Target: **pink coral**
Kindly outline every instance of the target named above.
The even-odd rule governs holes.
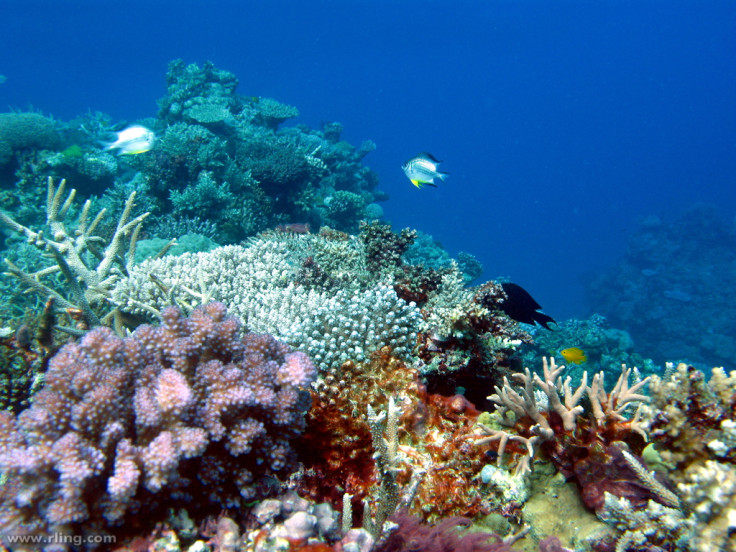
[[[306,355],[294,352],[268,335],[240,335],[239,323],[226,315],[223,304],[213,303],[195,310],[187,319],[174,308],[164,309],[160,327],[142,326],[131,336],[122,340],[105,327],[90,331],[81,341],[67,345],[51,360],[44,388],[37,394],[34,404],[16,418],[6,413],[0,414],[0,469],[9,480],[0,490],[0,530],[4,535],[103,530],[123,520],[132,510],[139,514],[165,506],[170,497],[182,498],[197,496],[197,505],[211,513],[237,503],[240,497],[257,497],[260,481],[294,466],[289,441],[300,433],[309,399],[305,389],[317,373]]]

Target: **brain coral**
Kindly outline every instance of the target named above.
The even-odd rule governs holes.
[[[0,165],[6,164],[11,158],[15,150],[26,148],[53,148],[59,146],[59,140],[54,121],[36,113],[0,113]]]
[[[174,308],[164,309],[161,327],[140,326],[130,338],[118,338],[106,327],[92,330],[78,343],[68,344],[51,360],[44,388],[37,394],[33,406],[16,417],[6,412],[0,413],[0,468],[7,480],[0,490],[0,531],[4,535],[71,534],[93,530],[104,531],[131,515],[150,515],[173,499],[191,503],[192,511],[213,512],[237,504],[240,498],[256,498],[261,480],[292,468],[291,439],[300,433],[309,399],[304,389],[316,375],[309,358],[266,335],[247,334],[241,337],[239,322],[226,315],[224,304],[213,303],[197,309],[186,319]]]

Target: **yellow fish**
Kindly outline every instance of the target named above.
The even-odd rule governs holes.
[[[565,359],[566,362],[573,364],[579,364],[583,363],[587,361],[587,356],[583,350],[577,347],[570,347],[572,348],[567,348],[560,351],[561,356]]]

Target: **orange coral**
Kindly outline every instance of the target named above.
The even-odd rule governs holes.
[[[376,476],[371,433],[366,420],[368,404],[377,411],[384,409],[390,397],[394,397],[402,412],[399,422],[399,471],[397,478],[399,485],[407,484],[415,470],[426,471],[412,510],[429,520],[450,515],[473,515],[479,511],[481,502],[478,485],[470,478],[479,471],[484,461],[484,453],[473,445],[472,427],[479,413],[461,394],[450,397],[428,393],[420,381],[418,371],[392,356],[388,346],[372,354],[370,361],[360,365],[348,361],[339,369],[326,375],[313,396],[313,405],[307,417],[307,429],[298,446],[305,469],[298,478],[298,488],[316,500],[328,500],[339,509],[343,492],[351,493],[355,511],[360,515],[361,503],[376,482]]]

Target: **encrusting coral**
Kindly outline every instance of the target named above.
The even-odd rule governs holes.
[[[645,512],[651,515],[632,515],[631,511],[613,511],[611,517],[616,520],[632,543],[641,543],[644,539],[648,543],[677,543],[673,550],[701,552],[733,549],[733,540],[736,533],[736,370],[728,374],[721,368],[713,368],[710,380],[699,370],[682,363],[676,366],[670,365],[664,377],[652,376],[650,387],[653,408],[648,414],[646,422],[647,429],[660,449],[661,459],[671,467],[670,476],[675,484],[683,506],[683,512]],[[668,524],[661,524],[661,518],[667,518]]]
[[[212,507],[215,511],[261,495],[262,479],[289,471],[294,459],[289,442],[300,433],[309,399],[304,389],[317,374],[306,354],[293,351],[268,335],[247,334],[241,337],[239,321],[226,315],[224,304],[214,303],[196,309],[189,318],[183,318],[176,308],[163,310],[161,327],[141,326],[127,339],[118,338],[107,327],[89,331],[79,343],[68,344],[51,360],[44,388],[36,395],[33,405],[16,417],[7,412],[0,413],[0,468],[7,479],[0,490],[0,525],[3,535],[74,534],[81,530],[107,531],[135,513],[137,520],[174,500],[196,511]]]
[[[316,384],[306,430],[297,443],[305,469],[295,477],[299,490],[315,500],[327,500],[337,508],[344,492],[350,494],[356,514],[360,516],[365,498],[373,513],[382,510],[383,492],[376,488],[382,481],[381,469],[392,472],[395,483],[402,491],[411,486],[418,473],[423,473],[413,504],[408,505],[411,512],[432,520],[455,515],[475,516],[481,509],[481,482],[476,476],[484,461],[483,450],[473,445],[475,438],[472,429],[479,413],[463,396],[446,397],[428,393],[420,381],[419,371],[395,357],[388,346],[372,355],[370,361],[360,364],[349,362],[327,372]],[[393,443],[381,453],[382,437]],[[395,427],[387,423],[394,418]],[[385,423],[385,434],[380,428]]]

